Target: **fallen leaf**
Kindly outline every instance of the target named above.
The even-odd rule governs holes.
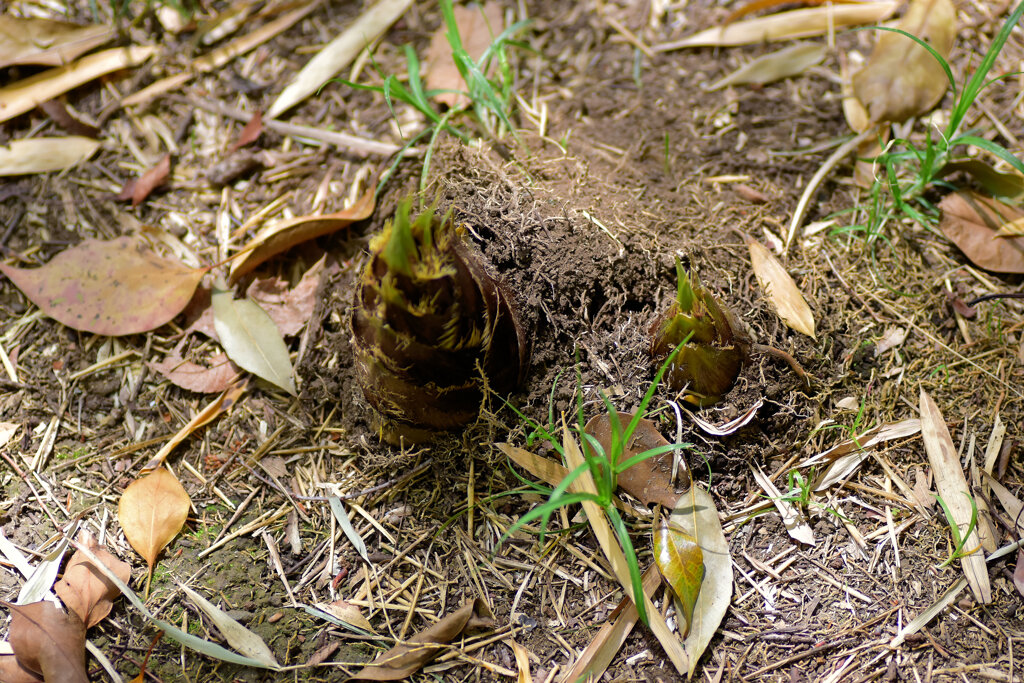
[[[312,317],[317,302],[316,295],[320,285],[324,271],[325,257],[323,257],[306,272],[294,288],[289,289],[286,281],[280,278],[255,279],[247,290],[247,296],[256,302],[270,317],[284,336],[292,336],[301,332]]]
[[[244,146],[256,141],[260,136],[263,130],[262,111],[256,111],[240,132],[238,139],[229,148],[229,152],[233,152]]]
[[[785,40],[821,35],[850,26],[880,22],[892,14],[901,3],[897,0],[882,0],[875,2],[837,7],[823,7],[795,10],[737,22],[725,26],[711,28],[680,40],[653,46],[654,51],[662,52],[691,47],[733,46]]]
[[[636,607],[629,598],[623,598],[602,627],[568,670],[560,676],[559,683],[573,683],[590,680],[599,681],[633,629],[639,617]],[[646,596],[650,598],[661,583],[661,574],[653,563],[643,574],[642,585]]]
[[[226,354],[242,368],[296,396],[297,394],[289,353],[279,330],[266,312],[250,299],[235,299],[231,290],[215,290],[212,296],[215,329]]]
[[[90,158],[101,146],[100,141],[80,136],[69,136],[60,138],[44,137],[10,141],[7,146],[0,146],[0,177],[62,171]]]
[[[62,101],[54,99],[40,104],[39,108],[65,130],[73,135],[78,135],[94,139],[99,137],[100,129],[92,123],[85,121],[81,114],[73,115]]]
[[[941,100],[949,84],[943,67],[928,50],[907,36],[890,31],[882,31],[866,65],[852,77],[855,96],[867,108],[872,122],[901,122],[931,109]],[[925,41],[944,59],[949,57],[956,35],[956,23],[955,8],[950,0],[912,0],[906,13],[898,24],[898,28]]]
[[[944,235],[949,239],[976,265],[987,270],[1004,273],[1024,274],[1024,237],[997,237],[1001,226],[1024,218],[1024,211],[971,191],[961,191],[947,196],[938,204],[942,212],[939,226]]]
[[[764,294],[773,305],[784,323],[796,331],[815,338],[815,322],[811,310],[795,282],[778,259],[756,240],[749,240],[748,245],[753,270]]]
[[[934,476],[938,494],[947,506],[962,537],[967,532],[972,516],[969,487],[943,416],[933,400],[923,388],[920,395],[922,438]],[[959,559],[966,579],[976,600],[984,605],[993,601],[984,553],[980,551],[977,530],[972,528],[967,536],[962,551],[968,553]]]
[[[752,13],[788,4],[792,4],[790,0],[753,0],[730,12],[723,22],[726,26]],[[863,0],[803,0],[800,4],[809,5],[822,5],[828,3],[837,4],[855,4]]]
[[[447,25],[443,23],[433,34],[426,58],[426,73],[425,80],[427,90],[457,91],[437,93],[433,98],[451,108],[468,106],[469,98],[465,93],[467,86],[452,57],[452,48],[447,36]],[[476,5],[467,6],[455,5],[453,11],[460,38],[469,57],[475,62],[479,60],[493,41],[503,30],[503,8],[496,2],[490,0],[481,8]]]
[[[343,600],[338,600],[331,603],[316,603],[316,607],[326,613],[345,623],[372,634],[376,633],[371,624],[362,613],[359,607]]]
[[[89,683],[85,663],[85,628],[81,620],[74,613],[66,613],[48,600],[23,605],[3,604],[11,611],[12,619],[9,634],[10,644],[18,661],[24,668],[42,675],[45,681],[65,683]]]
[[[912,489],[915,500],[922,509],[927,510],[938,503],[932,490],[932,478],[930,470],[927,474],[920,466],[914,466],[915,478],[915,482]]]
[[[680,601],[686,625],[681,631],[684,639],[687,635],[693,622],[693,611],[705,574],[702,551],[695,538],[670,523],[668,519],[663,518],[653,535],[654,558],[661,574]]]
[[[963,172],[972,177],[989,194],[996,197],[1001,197],[1013,203],[1017,202],[1024,197],[1024,177],[1014,172],[1001,172],[996,170],[989,164],[979,159],[965,159],[946,163],[935,177],[942,178],[956,172]]]
[[[821,62],[826,55],[826,47],[822,44],[802,42],[752,60],[708,87],[708,91],[715,91],[732,85],[753,84],[766,84],[801,74],[809,68]]]
[[[693,608],[693,617],[683,647],[690,661],[688,674],[691,678],[704,651],[716,632],[731,602],[733,586],[732,562],[728,542],[725,537],[717,509],[709,493],[696,483],[689,492],[681,496],[672,513],[670,523],[696,540],[700,548],[705,570],[703,582]]]
[[[182,358],[175,350],[159,362],[146,362],[149,367],[176,385],[187,390],[202,393],[217,393],[227,390],[235,381],[242,371],[224,354],[218,354],[211,358],[208,366],[195,363]]]
[[[179,444],[201,427],[209,423],[234,406],[247,387],[247,381],[239,381],[226,389],[223,393],[196,415],[173,436],[144,466],[143,471],[153,470],[161,466],[166,458],[173,450]]]
[[[1010,491],[1000,482],[986,472],[984,475],[986,483],[991,487],[996,496],[1007,515],[1009,521],[1012,522],[1018,531],[1024,531],[1024,504]]]
[[[489,609],[483,599],[477,598],[471,602],[467,602],[458,610],[445,616],[439,621],[379,656],[375,660],[355,674],[351,680],[362,680],[385,681],[406,679],[418,671],[442,651],[442,645],[450,644],[464,633],[492,628],[495,622]]]
[[[18,17],[4,13],[0,18],[0,69],[11,65],[28,64],[51,66],[59,66],[67,63],[84,53],[112,39],[117,34],[113,27],[101,25],[80,25],[68,22],[35,17]]]
[[[756,481],[779,511],[788,533],[794,540],[812,546],[816,545],[814,534],[804,514],[792,502],[785,500],[782,493],[765,473],[756,465],[751,464],[751,470]]]
[[[12,654],[0,655],[0,680],[4,683],[44,683],[44,678],[21,665],[16,656]]]
[[[170,153],[163,156],[159,162],[145,172],[137,179],[131,179],[125,183],[121,191],[117,196],[117,200],[124,201],[131,199],[132,207],[136,207],[146,199],[155,189],[166,181],[170,172]]]
[[[0,269],[34,303],[47,315],[74,329],[112,336],[145,332],[162,326],[183,310],[207,269],[193,269],[145,250],[132,237],[122,237],[111,241],[89,240],[62,252],[41,268],[23,269],[0,263]]]
[[[76,552],[69,562],[60,581],[55,584],[54,591],[68,609],[74,612],[88,628],[102,621],[112,609],[114,599],[120,595],[119,589],[94,567],[82,552]],[[84,545],[124,582],[129,582],[131,575],[130,566],[96,543],[95,539],[87,532],[83,531],[77,540]]]
[[[213,623],[224,637],[228,644],[238,652],[259,662],[270,668],[276,669],[280,667],[272,652],[263,639],[233,619],[225,612],[207,600],[200,594],[187,586],[179,584],[180,588],[200,609]]]
[[[673,508],[679,496],[671,482],[672,462],[675,456],[674,452],[667,452],[645,459],[617,475],[617,486],[647,505],[657,503],[669,509]],[[642,417],[618,461],[623,462],[644,451],[670,444],[651,421]],[[610,454],[612,443],[612,430],[611,419],[608,414],[601,414],[591,419],[585,427],[585,432],[595,438],[601,445],[606,455]],[[633,413],[618,413],[621,427],[623,431],[633,418]],[[685,485],[689,485],[689,476],[684,464],[682,473]]]
[[[134,46],[126,48],[117,48],[86,56],[68,65],[45,71],[0,88],[0,122],[6,121],[29,111],[40,104],[111,72],[141,64],[157,51],[157,46]]]
[[[534,683],[530,671],[530,654],[528,650],[513,639],[507,638],[504,642],[510,646],[513,651],[518,670],[517,683]]]
[[[757,400],[751,407],[737,417],[721,425],[715,425],[699,416],[695,412],[687,411],[685,413],[693,422],[705,432],[714,436],[727,436],[734,433],[751,422],[765,402],[763,397]]]
[[[231,266],[229,281],[233,283],[262,263],[296,245],[347,227],[354,222],[366,219],[372,214],[375,207],[375,183],[371,183],[370,188],[347,209],[333,213],[298,217],[282,221],[262,229],[240,251],[238,257]]]
[[[180,531],[186,521],[191,505],[190,497],[172,473],[161,467],[130,484],[124,491],[119,502],[118,517],[126,538],[133,548],[147,561],[150,578],[160,553]]]
[[[327,45],[303,67],[268,110],[267,118],[276,118],[317,91],[329,80],[343,69],[361,52],[405,13],[413,0],[380,0],[372,6],[362,11],[354,22]]]

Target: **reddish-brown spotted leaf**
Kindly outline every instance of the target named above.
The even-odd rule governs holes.
[[[996,200],[971,191],[964,191],[948,195],[938,204],[941,210],[940,229],[974,263],[984,269],[1005,273],[1024,273],[1024,237],[1001,237],[997,235],[1001,227],[1024,217],[1024,211]]]
[[[255,279],[247,291],[247,295],[261,307],[275,323],[283,336],[297,335],[312,317],[316,302],[316,296],[324,271],[325,260],[321,257],[302,277],[295,287],[289,289],[287,282],[280,278]]]
[[[41,675],[47,681],[66,683],[89,683],[85,665],[85,626],[75,613],[65,613],[52,602],[42,601],[25,605],[3,604],[13,613],[9,636],[10,644],[19,663],[25,668]]]
[[[680,600],[686,621],[686,627],[683,633],[684,639],[688,634],[693,621],[693,612],[705,574],[702,549],[694,537],[663,518],[662,522],[655,531],[653,541],[655,561],[662,575]]]
[[[175,477],[163,467],[159,467],[151,473],[131,483],[122,494],[118,509],[119,520],[129,544],[147,561],[151,575],[159,553],[178,534],[185,522],[192,503],[187,493]]]
[[[227,390],[234,382],[242,371],[225,354],[218,354],[209,360],[209,366],[201,365],[182,358],[176,351],[172,351],[165,359],[159,362],[147,362],[148,366],[178,386],[188,390],[203,393],[217,393]]]
[[[139,333],[157,328],[174,318],[186,305],[207,269],[195,269],[161,257],[145,249],[131,237],[122,237],[111,241],[88,240],[59,254],[41,268],[23,269],[0,263],[0,269],[34,303],[45,313],[59,322],[78,330],[113,336]]]
[[[103,575],[85,555],[79,551],[74,554],[66,567],[63,577],[54,586],[54,590],[68,609],[78,615],[88,629],[99,622],[111,611],[113,599],[120,595],[120,591],[107,577]],[[95,539],[87,532],[83,532],[77,540],[85,546],[108,568],[123,582],[127,583],[131,577],[130,566],[96,543]]]
[[[234,282],[270,258],[287,250],[296,245],[347,227],[354,222],[366,219],[374,212],[375,200],[375,181],[368,190],[347,209],[329,214],[302,216],[280,222],[262,230],[241,250],[240,255],[232,265],[229,280]]]

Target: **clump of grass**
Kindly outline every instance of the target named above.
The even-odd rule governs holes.
[[[595,503],[603,509],[622,548],[628,567],[633,594],[639,596],[643,594],[642,577],[637,554],[625,522],[615,505],[615,495],[618,475],[647,459],[672,451],[690,447],[688,443],[666,444],[625,458],[634,433],[647,412],[650,402],[683,344],[680,344],[663,363],[644,395],[631,420],[624,427],[618,412],[605,394],[601,394],[602,402],[609,415],[612,433],[608,452],[592,435],[585,432],[582,391],[577,390],[576,422],[570,429],[581,443],[584,462],[574,469],[553,489],[542,488],[516,475],[525,484],[534,486],[535,490],[546,493],[549,499],[530,510],[512,525],[500,539],[499,545],[514,533],[535,520],[540,520],[540,538],[543,542],[551,516],[560,509],[588,501]],[[548,424],[541,424],[516,411],[530,429],[530,439],[548,440],[564,462],[565,452],[557,433],[553,403],[549,407]],[[585,472],[590,472],[598,493],[569,491],[572,483]],[[642,600],[637,600],[636,605],[641,620],[647,625],[648,617]],[[583,384],[578,375],[578,385]]]
[[[954,101],[949,120],[937,137],[929,127],[923,145],[908,138],[894,138],[874,160],[882,171],[870,191],[871,201],[865,223],[845,228],[846,232],[861,233],[870,244],[883,237],[884,226],[895,216],[904,215],[932,230],[938,222],[939,210],[927,197],[927,192],[934,187],[954,188],[942,179],[950,163],[965,158],[965,148],[974,147],[987,151],[1009,164],[1024,175],[1024,162],[1004,147],[979,136],[975,130],[962,130],[966,116],[984,89],[1012,74],[988,77],[1011,32],[1024,14],[1024,2],[1020,2],[1005,21],[980,63],[961,90],[958,86],[949,63],[928,44],[916,36],[900,29],[881,27],[874,28],[902,34],[924,47],[941,66],[949,82]]]
[[[373,65],[383,80],[382,85],[367,85],[339,79],[341,83],[357,89],[372,91],[382,95],[391,114],[397,119],[393,106],[395,101],[411,106],[427,119],[427,126],[419,133],[406,141],[377,187],[383,186],[399,162],[415,144],[429,137],[422,168],[420,191],[425,189],[432,153],[439,135],[444,131],[468,143],[473,137],[460,120],[469,118],[479,133],[492,139],[500,139],[507,131],[520,143],[520,138],[510,119],[515,101],[513,89],[514,77],[508,56],[509,47],[527,47],[512,39],[531,23],[527,20],[514,23],[495,37],[479,60],[474,61],[466,50],[454,14],[452,0],[439,0],[454,63],[466,84],[467,104],[459,105],[442,112],[431,99],[437,95],[459,90],[426,90],[420,74],[422,64],[410,44],[403,47],[406,63],[406,84],[395,74],[385,74],[374,60]],[[496,75],[492,78],[487,75],[495,67]]]

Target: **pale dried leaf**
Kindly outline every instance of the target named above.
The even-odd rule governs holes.
[[[661,52],[689,47],[735,46],[816,36],[850,26],[880,22],[895,12],[900,3],[898,0],[883,0],[876,2],[854,5],[800,9],[732,23],[727,26],[711,28],[681,40],[654,46],[654,51]]]
[[[690,411],[685,411],[686,415],[705,432],[714,436],[727,436],[734,433],[752,421],[756,415],[758,410],[764,404],[764,398],[759,398],[755,403],[742,414],[730,421],[722,425],[715,425],[699,416],[696,412]]]
[[[201,427],[207,424],[233,407],[244,392],[247,384],[244,380],[231,386],[222,394],[209,404],[177,432],[147,463],[144,467],[144,471],[155,469],[161,465],[174,448]]]
[[[55,68],[10,84],[0,89],[0,122],[6,121],[29,111],[39,105],[81,85],[111,72],[139,65],[157,52],[157,46],[133,46],[126,48],[117,48],[86,56],[66,66]]]
[[[326,46],[304,66],[267,111],[267,118],[276,118],[317,91],[320,87],[344,68],[364,49],[371,44],[407,10],[413,0],[381,0],[366,10],[344,31]]]
[[[370,623],[362,613],[359,607],[343,600],[338,600],[331,603],[317,603],[315,607],[343,622],[371,634],[377,634]]]
[[[118,517],[126,538],[133,548],[146,560],[151,572],[161,551],[179,533],[187,518],[191,505],[190,497],[172,473],[162,467],[131,483],[124,491],[119,502]]]
[[[808,68],[822,62],[826,53],[826,47],[822,44],[802,42],[752,60],[708,87],[708,91],[715,91],[732,85],[753,84],[766,84],[801,74]]]
[[[923,442],[934,474],[937,490],[960,530],[961,538],[967,530],[973,514],[969,500],[970,491],[950,435],[941,412],[928,394],[922,388],[920,396],[920,406]],[[980,545],[977,531],[972,529],[966,540],[963,550],[969,553],[959,560],[976,601],[986,605],[993,600],[984,553],[971,551]]]
[[[242,368],[283,389],[293,396],[297,394],[289,352],[277,327],[265,311],[250,299],[235,300],[230,290],[215,290],[212,296],[212,305],[214,313],[214,324],[219,338],[228,357]]]
[[[289,289],[287,282],[279,278],[255,279],[247,290],[247,296],[256,302],[271,318],[284,336],[291,336],[300,333],[312,317],[317,302],[316,295],[322,279],[326,257],[321,257],[302,277],[295,287]]]
[[[90,158],[101,146],[100,142],[86,137],[76,136],[68,136],[59,138],[45,137],[10,141],[7,146],[0,146],[0,177],[42,173],[64,170]]]
[[[427,90],[459,91],[437,94],[434,99],[453,108],[467,105],[470,99],[463,93],[468,89],[452,57],[452,49],[447,36],[447,25],[443,22],[433,35],[426,57],[425,85]],[[455,5],[453,11],[463,46],[470,58],[475,62],[481,58],[490,44],[503,30],[503,10],[500,4],[491,0],[481,9],[478,5],[467,6]]]
[[[270,649],[258,635],[243,626],[222,610],[207,600],[199,593],[185,585],[178,585],[213,623],[224,637],[228,644],[238,652],[257,661],[270,668],[277,669],[279,665]]]
[[[815,322],[811,310],[795,282],[777,258],[756,240],[749,240],[748,244],[753,270],[764,294],[773,305],[784,323],[796,331],[815,339]]]
[[[790,502],[783,499],[783,495],[775,485],[759,467],[751,464],[751,469],[755,479],[758,484],[772,501],[781,514],[782,520],[790,536],[799,542],[812,546],[816,544],[813,531],[802,512]]]

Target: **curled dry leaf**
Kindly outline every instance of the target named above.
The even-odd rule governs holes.
[[[477,598],[429,627],[413,636],[409,640],[390,649],[358,672],[351,680],[391,681],[408,678],[440,653],[442,649],[441,645],[451,643],[462,634],[494,627],[494,620],[489,608],[482,599]]]
[[[949,83],[944,69],[930,52],[907,36],[889,31],[882,31],[865,67],[852,76],[855,95],[867,109],[872,122],[901,122],[931,109],[941,100]],[[897,27],[928,43],[944,59],[949,57],[956,34],[955,10],[951,0],[913,0]]]
[[[469,99],[464,93],[468,88],[453,60],[452,49],[447,36],[447,27],[443,21],[432,37],[426,60],[426,90],[458,91],[441,93],[435,96],[436,100],[453,108],[468,105]],[[491,0],[481,8],[477,5],[452,7],[456,23],[465,50],[471,59],[478,61],[492,42],[503,30],[503,10],[500,4]]]
[[[244,369],[294,395],[297,394],[289,351],[275,323],[260,306],[250,299],[234,299],[232,291],[227,290],[215,290],[212,296],[215,330],[228,357]]]
[[[101,25],[80,25],[67,22],[35,17],[18,17],[4,13],[0,18],[0,68],[21,64],[60,66],[69,62],[84,53],[112,39],[116,33],[113,27]]]
[[[69,136],[58,138],[45,137],[11,141],[7,146],[0,146],[0,177],[42,173],[64,170],[90,158],[100,147],[100,142],[84,136]]]
[[[801,42],[753,60],[708,87],[710,91],[718,90],[731,85],[754,84],[766,84],[801,74],[808,68],[822,62],[826,53],[826,48],[823,44]]]
[[[753,270],[763,291],[785,324],[794,330],[815,338],[815,322],[811,310],[795,282],[778,259],[756,240],[749,240],[748,244]]]
[[[68,609],[76,614],[88,628],[98,623],[107,616],[112,608],[112,602],[120,593],[119,589],[97,569],[82,552],[78,551],[73,555],[66,568],[63,577],[54,586],[54,590]],[[109,569],[122,581],[127,583],[131,576],[130,566],[96,543],[95,539],[87,532],[82,532],[77,540],[84,545]]]
[[[672,461],[675,456],[675,452],[666,452],[644,460],[620,473],[617,478],[618,486],[645,504],[657,503],[669,509],[673,508],[679,496],[671,482]],[[619,459],[621,463],[644,451],[663,446],[669,443],[661,434],[654,423],[642,418]],[[612,432],[611,417],[607,414],[601,414],[591,419],[585,427],[585,432],[594,437],[601,445],[606,455],[610,453],[612,445]],[[634,415],[620,412],[618,417],[623,431]],[[680,474],[684,484],[689,486],[689,473],[683,460]]]
[[[260,136],[263,130],[262,111],[256,111],[240,132],[238,139],[229,147],[229,152],[233,152],[244,146],[256,141]]]
[[[684,638],[689,634],[693,619],[693,612],[705,574],[702,550],[694,537],[664,518],[653,534],[654,557],[659,570],[680,601],[686,625],[682,632]]]
[[[158,187],[166,181],[170,173],[170,160],[171,156],[168,152],[154,166],[146,171],[137,179],[131,179],[125,183],[121,191],[116,198],[121,201],[130,200],[133,208],[141,203]]]
[[[127,335],[152,330],[168,322],[184,309],[207,269],[195,269],[161,257],[147,250],[129,236],[110,241],[88,240],[59,254],[41,268],[25,269],[0,264],[0,269],[34,303],[47,315],[74,329],[106,335]]]
[[[160,466],[149,474],[131,483],[122,494],[118,509],[118,518],[127,539],[132,546],[146,561],[151,575],[159,554],[181,530],[187,518],[191,505],[190,497],[172,473]]]
[[[209,423],[232,408],[246,389],[247,382],[243,380],[233,384],[195,416],[174,435],[150,460],[144,467],[144,471],[154,470],[162,465],[166,458],[173,450],[179,444],[201,427]]]
[[[375,188],[372,183],[370,188],[348,208],[335,213],[297,217],[274,224],[258,232],[240,252],[239,256],[232,265],[230,273],[230,281],[234,282],[270,258],[287,250],[296,245],[347,227],[353,223],[367,218],[372,214],[375,207]]]
[[[89,683],[85,663],[85,626],[75,613],[66,613],[52,602],[42,601],[24,605],[4,604],[13,613],[9,635],[11,646],[18,661],[24,668],[41,675],[45,681],[68,683]]]
[[[941,210],[940,229],[973,263],[987,270],[1004,273],[1024,273],[1024,237],[1001,237],[997,234],[1003,226],[1024,218],[1023,210],[971,191],[964,191],[948,195],[938,204]]]

